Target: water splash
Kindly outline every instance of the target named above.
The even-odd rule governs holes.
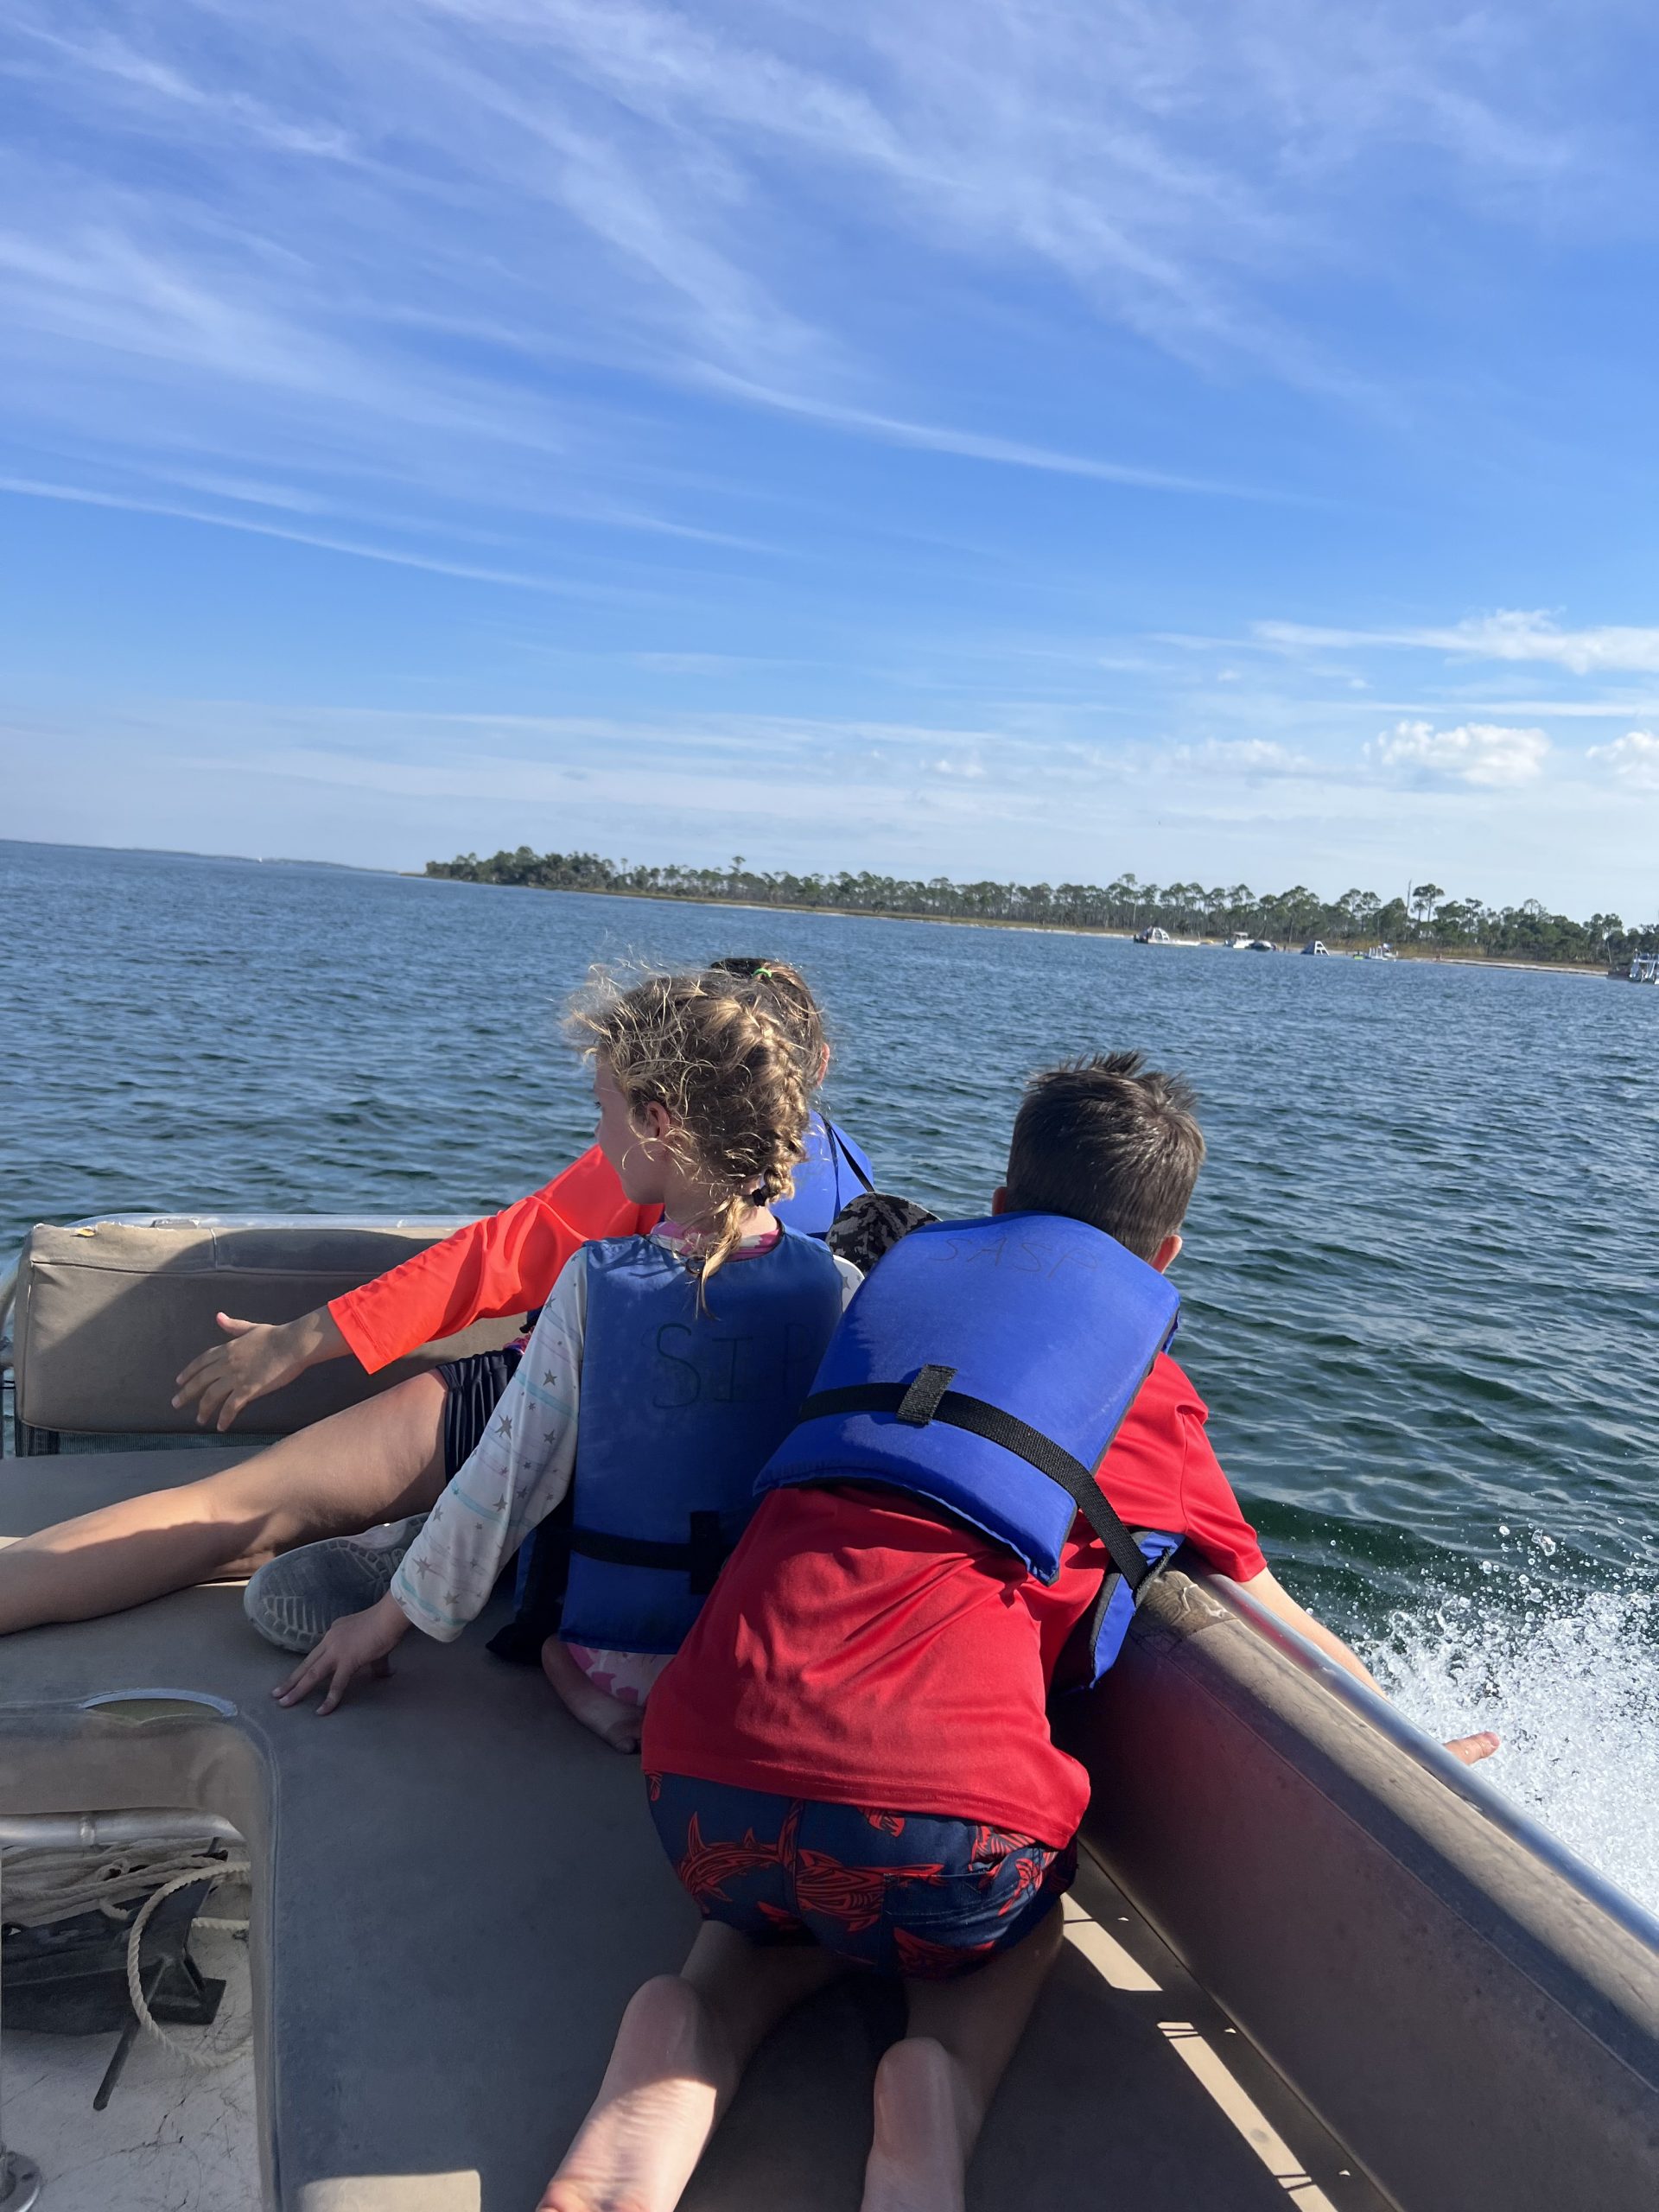
[[[1568,1591],[1540,1571],[1488,1562],[1479,1590],[1436,1592],[1427,1604],[1392,1613],[1382,1635],[1357,1640],[1369,1663],[1408,1717],[1442,1739],[1491,1728],[1502,1738],[1502,1750],[1480,1769],[1483,1776],[1594,1868],[1650,1910],[1659,1910],[1659,1833],[1652,1809],[1659,1801],[1659,1594],[1648,1577],[1631,1576],[1624,1587]],[[1554,1543],[1534,1535],[1526,1547],[1541,1569]]]

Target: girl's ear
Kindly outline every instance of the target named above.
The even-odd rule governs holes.
[[[647,1141],[661,1141],[670,1135],[674,1126],[673,1118],[666,1107],[658,1101],[650,1101],[637,1109],[632,1117],[635,1128],[640,1136]]]
[[[813,1085],[814,1089],[821,1087],[825,1080],[830,1063],[830,1047],[826,1042],[820,1049]]]

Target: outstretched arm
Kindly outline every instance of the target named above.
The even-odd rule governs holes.
[[[175,1408],[195,1405],[198,1425],[226,1432],[248,1405],[324,1361],[353,1355],[371,1375],[424,1345],[459,1332],[477,1320],[519,1314],[544,1302],[569,1257],[587,1240],[647,1231],[660,1211],[628,1202],[613,1170],[595,1146],[547,1185],[500,1212],[465,1227],[363,1286],[288,1324],[263,1325],[219,1313],[215,1320],[231,1340],[199,1354],[178,1376]]]
[[[1276,1618],[1316,1646],[1342,1669],[1379,1696],[1387,1694],[1353,1651],[1333,1632],[1290,1596],[1266,1569],[1238,1586]],[[1489,1731],[1447,1742],[1446,1748],[1465,1764],[1473,1764],[1497,1750],[1499,1738]]]
[[[351,1349],[327,1305],[285,1324],[264,1324],[217,1313],[214,1321],[230,1341],[209,1348],[192,1361],[178,1376],[172,1406],[177,1410],[195,1404],[197,1425],[226,1432],[246,1405],[295,1380],[314,1365],[347,1355]]]

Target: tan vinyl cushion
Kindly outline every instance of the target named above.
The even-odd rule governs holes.
[[[14,1333],[18,1414],[35,1427],[88,1433],[160,1434],[194,1432],[194,1415],[170,1407],[178,1372],[197,1354],[219,1339],[215,1312],[264,1321],[287,1321],[401,1263],[449,1232],[444,1224],[383,1227],[301,1222],[289,1224],[229,1226],[104,1223],[78,1228],[38,1225],[22,1255]],[[250,1433],[286,1433],[379,1391],[439,1361],[500,1345],[520,1332],[523,1316],[481,1323],[370,1377],[351,1357],[324,1363],[248,1409],[237,1427]]]

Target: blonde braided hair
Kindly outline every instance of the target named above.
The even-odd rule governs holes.
[[[693,1169],[719,1192],[709,1243],[700,1257],[703,1285],[733,1254],[747,1211],[792,1195],[794,1167],[804,1159],[810,1090],[799,1040],[785,1025],[763,982],[712,970],[650,975],[626,985],[607,970],[596,969],[567,1015],[567,1032],[586,1057],[601,1057],[633,1117],[650,1103],[663,1105],[676,1126],[670,1138],[683,1170]]]

